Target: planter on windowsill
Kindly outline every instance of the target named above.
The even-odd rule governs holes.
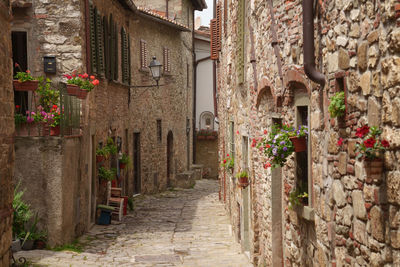
[[[56,125],[58,126],[52,127],[50,129],[50,135],[53,136],[59,136],[60,134],[60,125]]]
[[[197,136],[197,139],[200,140],[204,140],[207,138],[204,136]]]
[[[80,90],[79,86],[71,84],[67,84],[67,91],[68,95],[73,96],[79,96],[80,92]]]
[[[18,80],[13,80],[14,90],[17,91],[35,91],[37,90],[39,81],[35,80],[31,81],[21,82]]]
[[[78,93],[77,98],[81,99],[82,100],[86,99],[87,95],[88,95],[88,91],[83,89],[79,89],[79,95]]]
[[[290,137],[290,141],[291,141],[294,147],[295,152],[302,152],[307,150],[307,142],[305,137]]]
[[[365,169],[367,178],[367,182],[368,180],[372,182],[372,180],[378,182],[382,179],[383,170],[384,164],[383,160],[379,158],[371,160],[365,159],[364,164]]]

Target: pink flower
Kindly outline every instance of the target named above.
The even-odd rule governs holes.
[[[92,80],[92,84],[96,86],[99,85],[99,81],[97,79],[93,81]]]
[[[31,117],[29,116],[28,115],[27,120],[28,123],[31,123],[35,120]]]
[[[235,132],[239,135],[239,131]]]
[[[86,79],[87,78],[90,76],[86,73],[85,72],[82,76],[82,78]]]

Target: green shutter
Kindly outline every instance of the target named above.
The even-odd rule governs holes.
[[[237,33],[238,38],[237,47],[237,60],[236,69],[238,77],[238,83],[240,84],[244,82],[244,32],[245,8],[245,4],[244,0],[239,0],[237,20],[238,34]]]
[[[89,11],[90,17],[90,52],[91,50],[90,57],[91,69],[93,73],[97,73],[97,66],[96,47],[96,22],[97,12],[96,8],[93,7],[93,5],[90,5]]]
[[[128,33],[127,37],[128,41],[128,50],[127,48],[128,56],[128,84],[131,85],[131,51],[130,40],[130,36]]]
[[[110,51],[109,34],[109,30],[108,21],[105,15],[103,18],[103,29],[104,27],[103,33],[104,51],[105,73],[105,77],[108,79],[110,79]]]
[[[115,60],[114,53],[115,49],[114,44],[114,24],[113,19],[111,14],[110,16],[110,17],[109,30],[110,30],[109,37],[110,35],[109,40],[110,45],[109,45],[110,63],[110,76],[109,78],[110,80],[114,78],[115,72]]]
[[[114,56],[113,56],[115,60],[114,65],[115,63],[114,72],[114,76],[113,78],[116,82],[118,79],[118,63],[119,65],[118,56],[118,47],[119,49],[118,42],[118,27],[116,23],[115,22],[114,29],[114,45],[115,49],[114,52]]]
[[[103,53],[104,55],[103,41],[104,43],[103,36],[103,29],[102,20],[100,15],[98,11],[96,17],[96,36],[97,46],[96,44],[97,50],[96,49],[97,59],[97,74],[100,75],[104,72],[104,60]]]

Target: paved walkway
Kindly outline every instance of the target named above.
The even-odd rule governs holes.
[[[135,211],[125,217],[122,222],[108,226],[101,226],[97,225],[88,233],[79,239],[84,245],[83,253],[66,252],[57,252],[45,250],[39,250],[19,252],[16,256],[24,256],[36,266],[52,266],[56,267],[83,266],[87,267],[96,266],[161,266],[214,267],[252,267],[245,255],[240,252],[240,247],[230,234],[229,220],[223,206],[218,200],[218,182],[211,180],[199,180],[194,189],[170,191],[158,195],[144,196],[135,201]]]

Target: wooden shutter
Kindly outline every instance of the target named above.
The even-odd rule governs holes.
[[[130,40],[130,36],[128,33],[127,37],[128,41],[128,48],[127,50],[128,54],[127,58],[128,56],[128,83],[130,86],[131,82],[131,49]]]
[[[146,69],[148,67],[147,60],[147,45],[146,41],[142,40],[140,42],[140,49],[141,65],[141,69]]]
[[[96,42],[96,27],[97,9],[92,5],[91,4],[89,9],[90,19],[90,56],[91,70],[93,73],[97,73],[97,58],[96,47],[97,49]]]
[[[219,56],[218,48],[218,44],[217,37],[218,39],[217,26],[217,21],[216,19],[212,19],[210,24],[211,28],[211,43],[210,41],[211,49],[211,59],[214,60],[218,60]]]
[[[97,69],[97,74],[100,75],[104,72],[104,56],[103,58],[104,51],[103,47],[104,49],[103,43],[104,45],[103,36],[103,29],[102,20],[100,15],[98,11],[97,10],[96,17],[96,47],[97,47],[96,51],[96,55],[97,61],[96,59]]]
[[[237,45],[237,54],[236,52],[237,58],[236,70],[237,74],[238,82],[240,84],[244,82],[244,32],[244,28],[245,22],[244,24],[245,10],[245,4],[244,0],[239,0],[237,19],[238,35],[237,33],[238,38]]]
[[[218,2],[216,8],[216,13],[217,27],[216,25],[217,31],[217,48],[220,52],[221,48],[221,42],[222,24],[222,11],[221,4],[222,3]]]
[[[223,18],[224,24],[224,31],[226,37],[227,35],[227,24],[228,8],[228,1],[226,0],[224,0],[224,8],[223,6],[224,10]]]
[[[113,38],[114,43],[114,47],[115,47],[113,56],[115,61],[114,62],[115,66],[114,67],[114,74],[113,78],[116,82],[118,80],[118,76],[119,70],[118,72],[119,67],[118,54],[118,47],[119,49],[118,42],[118,27],[116,23],[114,25],[114,40]]]
[[[104,16],[103,19],[104,37],[103,35],[104,45],[104,53],[105,71],[105,76],[107,79],[111,79],[111,73],[110,54],[110,33],[109,29],[108,20],[106,16]]]
[[[111,80],[114,78],[115,72],[115,61],[114,52],[116,48],[115,49],[114,37],[115,39],[114,31],[115,29],[112,15],[110,15],[109,31],[109,45],[110,63],[110,75],[109,79]]]
[[[122,26],[121,31],[121,64],[122,78],[122,82],[125,83],[129,83],[130,78],[129,69],[129,43],[128,37],[124,28]]]

